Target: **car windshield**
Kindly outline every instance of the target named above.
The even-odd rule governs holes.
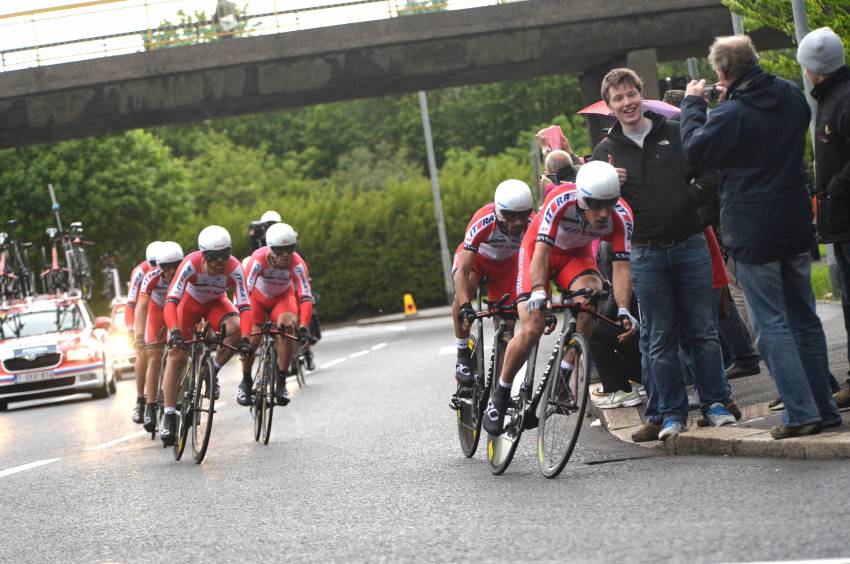
[[[83,318],[79,309],[76,305],[65,305],[56,307],[58,308],[31,312],[5,313],[0,310],[0,339],[20,338],[71,330],[78,330],[84,328]]]

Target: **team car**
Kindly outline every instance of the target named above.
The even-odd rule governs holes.
[[[107,352],[110,359],[113,377],[117,379],[123,374],[133,373],[137,355],[129,329],[126,325],[125,320],[126,298],[116,298],[112,300],[111,315],[111,327],[106,337]]]
[[[78,296],[39,296],[13,301],[0,305],[0,411],[8,409],[8,403],[87,391],[95,398],[104,398],[115,392],[116,386],[104,342],[105,336],[111,325],[109,317],[96,318],[87,302]]]

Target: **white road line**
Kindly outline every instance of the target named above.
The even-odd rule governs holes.
[[[150,433],[146,431],[141,431],[122,437],[103,443],[84,449],[87,451],[94,451],[104,449],[128,441],[132,440],[139,437],[149,435]]]
[[[352,354],[348,356],[349,359],[358,358],[356,357],[364,356],[372,352],[368,349],[365,350],[362,350]]]
[[[383,342],[385,343],[381,343],[374,345],[372,348],[371,346],[371,351],[376,351],[381,349],[387,346],[387,343]]]
[[[52,459],[48,459],[37,461],[7,469],[0,472],[0,478],[4,477],[23,471],[35,468],[56,462],[62,459],[59,458]]]
[[[456,353],[458,347],[454,346],[442,346],[438,351],[438,355],[442,356],[449,355]]]
[[[227,406],[227,402],[222,401],[220,402],[216,402],[215,404],[215,408],[216,410],[225,406],[226,404]]]
[[[320,366],[321,369],[326,369],[334,366],[344,362],[347,360],[347,357],[342,357],[344,358],[339,358],[328,362]]]

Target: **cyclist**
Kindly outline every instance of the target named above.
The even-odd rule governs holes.
[[[285,324],[289,334],[296,333],[304,348],[309,347],[310,337],[309,328],[312,312],[312,294],[307,265],[296,251],[297,234],[289,224],[277,223],[269,227],[266,233],[266,246],[254,252],[249,261],[247,275],[255,334],[261,330],[260,324],[269,318],[278,325]],[[292,355],[292,345],[289,339],[278,336],[276,342],[278,357],[278,377],[275,394],[277,405],[287,405],[290,400],[286,386],[286,381]],[[258,346],[260,339],[258,335],[251,338],[252,353],[242,359],[243,377],[237,391],[237,402],[243,406],[251,404],[251,391],[252,385],[251,370],[254,358],[253,350]],[[294,331],[297,321],[298,329]]]
[[[157,266],[148,271],[141,283],[136,310],[134,331],[136,335],[143,335],[145,352],[148,358],[145,381],[146,405],[144,412],[143,424],[146,431],[154,432],[156,424],[155,403],[161,362],[163,345],[161,341],[165,328],[163,310],[169,285],[173,279],[177,269],[184,256],[182,249],[178,243],[166,240],[157,246],[155,257]]]
[[[460,385],[467,386],[473,383],[471,350],[467,347],[471,323],[477,318],[470,300],[481,281],[487,279],[488,301],[498,301],[505,293],[509,294],[511,304],[516,298],[517,258],[519,249],[532,212],[533,200],[530,189],[522,180],[511,179],[501,182],[496,188],[494,201],[482,207],[474,214],[467,227],[464,240],[457,249],[454,257],[453,274],[455,297],[452,309],[457,351],[455,379]],[[513,321],[509,321],[510,327],[513,330]]]
[[[251,309],[243,270],[239,260],[231,255],[231,238],[226,229],[215,224],[202,229],[198,237],[198,250],[186,256],[182,261],[169,287],[163,312],[167,329],[169,350],[163,385],[165,415],[160,437],[166,446],[176,443],[176,399],[179,376],[188,358],[188,352],[183,348],[184,336],[191,336],[198,322],[203,318],[220,331],[226,328],[227,335],[224,342],[239,349],[241,354],[250,354],[250,345],[247,338],[252,326]],[[219,347],[213,360],[216,371],[214,396],[217,400],[220,395],[217,372],[234,355],[230,348]],[[233,287],[236,305],[227,298],[226,289]]]
[[[534,219],[524,238],[519,256],[519,272],[516,282],[520,302],[518,309],[521,330],[508,344],[499,382],[491,394],[483,422],[486,431],[492,435],[501,434],[513,379],[546,328],[546,314],[550,298],[550,277],[552,272],[561,286],[573,291],[585,288],[601,291],[603,286],[596,261],[591,251],[591,242],[597,238],[611,242],[614,255],[613,274],[614,297],[618,308],[618,318],[625,331],[619,338],[625,340],[632,337],[637,330],[637,322],[629,312],[632,287],[629,257],[633,227],[632,211],[620,197],[620,184],[616,169],[608,163],[594,161],[580,167],[575,185],[562,184],[548,195],[541,210]],[[593,330],[593,319],[582,313],[577,320],[578,330],[587,337]],[[570,358],[565,357],[560,369],[568,374],[572,367]],[[571,398],[561,398],[567,403]]]
[[[273,210],[268,210],[261,215],[260,221],[254,221],[249,224],[249,239],[250,247],[252,252],[265,246],[266,230],[272,225],[282,221],[280,214]]]
[[[134,371],[137,394],[137,401],[133,410],[132,421],[138,424],[142,424],[145,405],[145,378],[147,363],[147,356],[144,346],[143,334],[134,333],[135,317],[135,309],[141,283],[147,272],[156,266],[156,250],[161,241],[153,241],[147,245],[145,253],[146,259],[141,262],[132,270],[128,284],[128,295],[125,310],[124,308],[125,325],[134,341],[134,345],[136,352],[136,359],[134,365]]]

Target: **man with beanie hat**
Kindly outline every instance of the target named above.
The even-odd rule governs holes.
[[[818,102],[815,135],[815,187],[818,204],[817,209],[818,234],[821,242],[834,244],[836,256],[843,280],[842,299],[845,326],[850,335],[850,69],[845,64],[845,51],[841,39],[827,26],[808,33],[798,45],[797,59],[813,87],[811,94]],[[839,408],[850,406],[850,379],[835,396]],[[850,343],[848,343],[848,360],[850,360]]]

